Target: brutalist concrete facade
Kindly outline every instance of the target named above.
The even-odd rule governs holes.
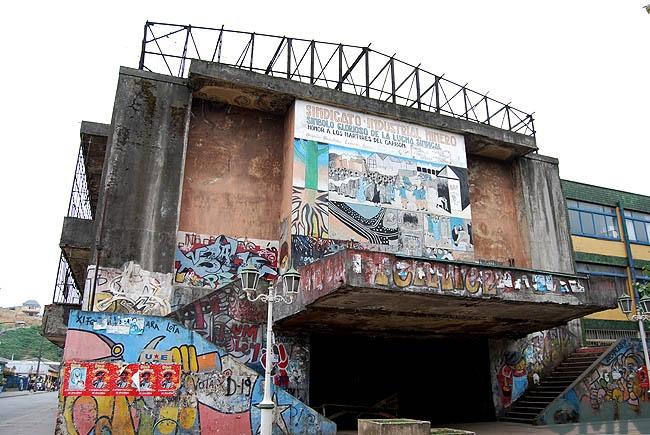
[[[162,432],[168,426],[181,433],[255,433],[258,428],[263,366],[267,362],[264,344],[265,307],[244,300],[237,272],[249,262],[259,268],[264,286],[293,263],[302,274],[301,293],[292,305],[277,305],[273,382],[277,390],[275,428],[286,433],[330,433],[337,427],[314,408],[345,428],[364,412],[441,421],[494,418],[507,404],[495,373],[505,364],[513,364],[509,345],[536,331],[559,339],[531,353],[550,367],[577,346],[569,320],[615,305],[615,301],[597,297],[598,284],[575,274],[570,237],[556,159],[538,155],[534,138],[469,121],[209,62],[193,61],[187,80],[121,67],[93,221],[65,223],[61,246],[84,245],[88,256],[81,310],[69,314],[65,360],[123,364],[140,362],[144,350],[167,352],[182,368],[182,381],[174,398],[62,396],[58,431],[65,434],[80,430],[78,414],[121,433]],[[325,116],[343,116],[377,126],[375,138],[386,134],[382,145],[410,143],[406,134],[395,140],[390,128],[442,141],[435,150],[454,141],[459,159],[455,164],[357,148],[351,142],[329,143],[298,136],[307,122],[325,123]],[[109,327],[130,322],[146,325],[134,333]],[[48,327],[54,336],[62,325]]]

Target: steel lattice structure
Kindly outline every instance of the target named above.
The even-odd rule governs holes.
[[[396,58],[371,49],[369,45],[365,47],[297,38],[206,27],[153,22],[146,21],[139,65],[139,69],[186,78],[190,60],[204,60],[268,75],[325,87],[395,104],[454,117],[534,137],[535,133],[533,115],[525,112],[452,81]]]

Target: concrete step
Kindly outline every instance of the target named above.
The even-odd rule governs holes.
[[[504,416],[504,417],[499,418],[500,421],[518,423],[529,424],[533,424],[533,423],[532,419],[526,418],[521,418]]]
[[[547,405],[535,406],[520,406],[516,404],[519,402],[515,402],[511,407],[508,412],[508,413],[515,412],[519,412],[530,413],[539,414],[546,406]]]

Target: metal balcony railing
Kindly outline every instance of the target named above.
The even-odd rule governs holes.
[[[81,304],[82,292],[77,287],[72,276],[71,270],[65,257],[61,251],[53,298],[53,303],[66,304]]]
[[[151,22],[146,21],[144,29],[139,69],[181,77],[187,77],[189,60],[205,60],[268,75],[325,87],[369,98],[454,117],[534,137],[535,133],[533,114],[529,114],[467,87],[425,70],[419,65],[413,65],[372,49],[368,46],[364,47],[281,36],[188,25]]]
[[[93,220],[93,212],[91,206],[86,174],[86,158],[89,147],[82,145],[79,148],[74,177],[69,201],[69,205],[67,213],[67,217],[72,217]]]

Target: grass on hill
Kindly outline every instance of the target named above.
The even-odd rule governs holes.
[[[41,335],[41,326],[31,326],[22,328],[0,331],[0,357],[11,359],[13,354],[13,359],[18,360],[34,360],[38,358],[39,346],[42,342],[42,360],[60,361],[62,356],[62,349],[52,343]]]

